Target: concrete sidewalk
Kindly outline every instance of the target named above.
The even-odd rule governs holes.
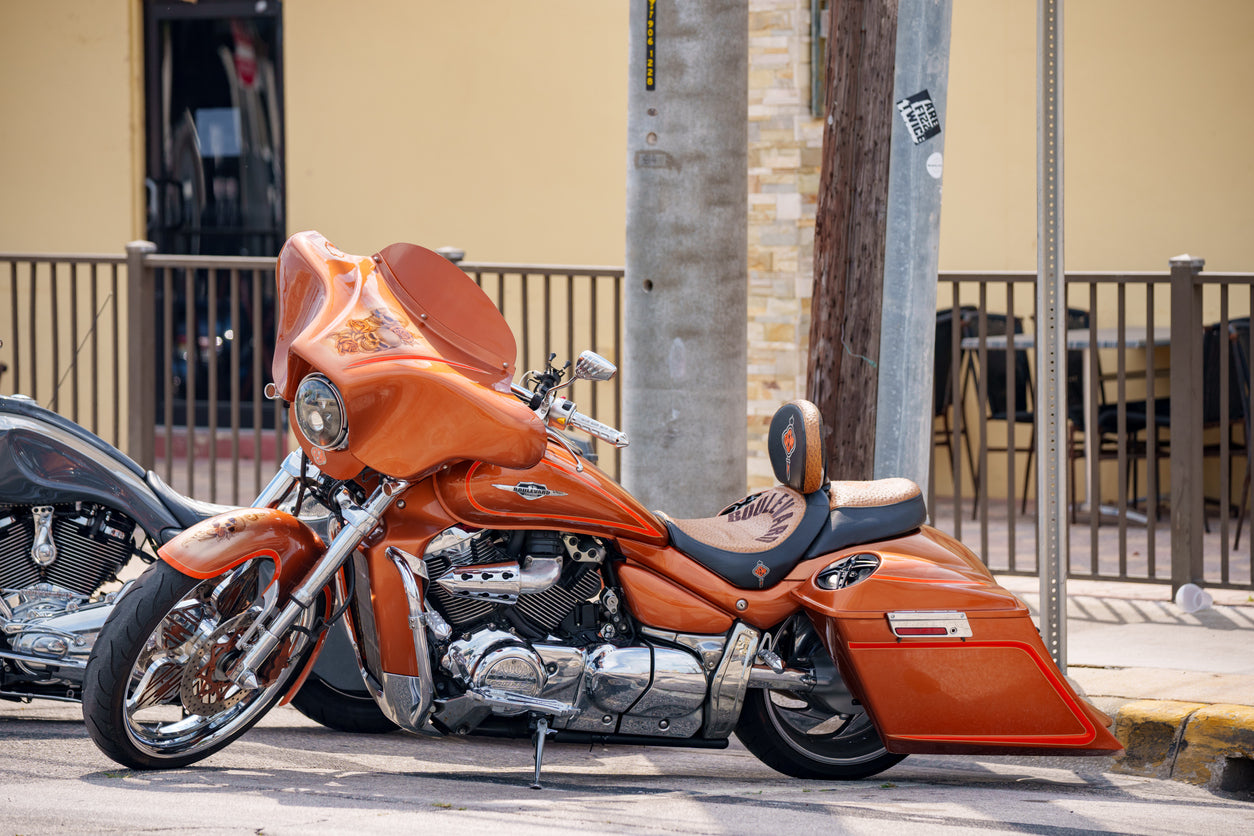
[[[1254,791],[1254,594],[1239,590],[1207,590],[1215,600],[1211,608],[1188,614],[1171,602],[1169,585],[1068,580],[1067,585],[1067,676],[1081,687],[1093,703],[1113,717],[1115,735],[1127,749],[1115,762],[1118,771],[1185,781],[1227,791]],[[998,581],[1025,601],[1035,617],[1039,619],[1039,581],[1036,577],[999,576]]]

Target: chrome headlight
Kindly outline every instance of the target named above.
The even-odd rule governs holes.
[[[303,379],[297,390],[294,403],[296,423],[302,434],[316,447],[326,450],[334,450],[342,448],[346,442],[348,429],[343,401],[338,391],[328,379],[320,374],[311,374]]]

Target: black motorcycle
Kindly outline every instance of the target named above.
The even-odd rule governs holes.
[[[93,433],[21,395],[0,397],[0,699],[80,701],[85,665],[98,632],[127,586],[117,587],[118,575],[131,560],[153,563],[156,549],[192,524],[230,508],[187,498]],[[328,727],[349,732],[384,732],[397,728],[381,712],[366,689],[342,624],[329,627],[325,649],[292,704],[307,716]],[[335,525],[333,517],[305,504],[299,516],[316,527]],[[282,467],[299,472],[301,461],[294,453]],[[272,501],[267,487],[253,505],[266,506]],[[332,530],[322,531],[329,543]]]

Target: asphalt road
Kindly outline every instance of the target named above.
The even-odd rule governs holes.
[[[408,735],[354,736],[326,731],[291,709],[275,710],[241,740],[192,768],[163,772],[133,772],[111,762],[89,741],[75,704],[0,702],[0,836],[72,833],[296,834],[425,832],[459,834],[656,833],[660,834],[949,833],[1072,834],[1098,832],[1157,834],[1248,832],[1254,817],[1254,798],[1213,792],[1180,783],[1112,773],[1107,758],[1028,759],[912,757],[874,779],[850,783],[798,781],[771,771],[736,743],[726,751],[548,745],[542,791],[530,790],[531,750],[528,742],[467,738],[422,738]]]

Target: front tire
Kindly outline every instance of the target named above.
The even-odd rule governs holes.
[[[281,697],[312,649],[309,632],[292,631],[259,673],[263,687],[243,691],[225,675],[241,651],[235,646],[263,606],[263,596],[273,580],[273,562],[254,558],[220,576],[204,580],[187,577],[163,562],[154,564],[118,602],[95,643],[85,673],[83,700],[84,718],[89,734],[105,754],[124,766],[137,769],[175,769],[200,760],[221,749],[244,733]],[[318,613],[307,612],[297,624],[308,630]]]
[[[857,704],[835,709],[818,694],[804,694],[753,688],[748,693],[735,733],[748,750],[766,764],[779,772],[802,779],[839,780],[857,780],[877,774],[900,762],[906,756],[888,752],[865,711]],[[776,649],[789,667],[836,670],[807,616],[797,614],[779,630],[776,637]]]

